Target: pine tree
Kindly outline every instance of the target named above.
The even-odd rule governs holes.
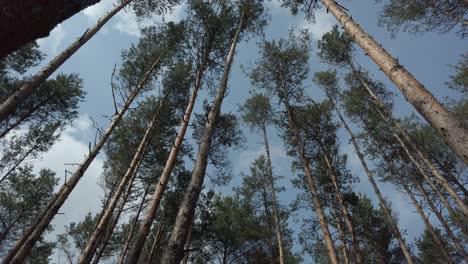
[[[409,72],[376,41],[368,34],[343,10],[342,6],[331,0],[320,0],[324,7],[332,14],[333,14],[349,35],[354,40],[391,80],[401,92],[404,96],[437,132],[448,146],[468,165],[468,147],[465,143],[468,137],[467,132],[463,125]],[[303,0],[299,1],[283,0],[283,5],[289,7],[296,13],[301,7],[308,17],[314,17],[314,10],[321,6],[314,0]]]

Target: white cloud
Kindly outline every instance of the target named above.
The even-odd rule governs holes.
[[[322,9],[316,11],[315,18],[315,23],[310,22],[305,19],[301,20],[300,24],[298,26],[299,29],[306,29],[310,32],[313,39],[317,40],[321,38],[323,34],[331,30],[336,23],[336,22],[335,18],[330,14],[328,14]]]
[[[41,160],[34,163],[34,170],[38,171],[43,168],[48,168],[55,172],[58,178],[60,178],[59,187],[64,183],[64,179],[65,170],[74,171],[77,166],[64,165],[67,163],[81,163],[89,151],[87,142],[79,139],[85,139],[94,134],[91,127],[91,123],[87,116],[80,116],[72,125],[66,128],[58,142],[56,142],[50,150],[41,157]],[[100,209],[100,203],[103,192],[98,184],[103,168],[103,160],[98,156],[90,166],[83,177],[59,211],[61,213],[55,217],[52,223],[55,228],[54,232],[48,235],[49,240],[55,240],[57,234],[64,232],[64,226],[72,222],[79,222],[88,212],[97,213]]]
[[[103,0],[98,3],[87,8],[82,11],[83,14],[87,17],[88,17],[88,21],[91,23],[95,23],[103,16],[109,11],[110,11],[117,2],[117,0]]]
[[[62,24],[59,24],[51,31],[49,36],[38,40],[37,41],[40,47],[40,50],[46,54],[55,55],[57,54],[62,43],[66,35],[66,32],[63,27]]]

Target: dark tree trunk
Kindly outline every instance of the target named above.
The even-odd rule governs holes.
[[[10,53],[35,40],[40,38],[47,37],[56,26],[86,8],[101,1],[99,0],[71,0],[67,1],[59,0],[44,0],[40,1],[34,0],[0,0],[0,37],[3,41],[0,47],[0,60],[4,58]]]

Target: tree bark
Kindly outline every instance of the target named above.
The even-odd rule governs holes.
[[[161,109],[164,104],[166,97],[164,97],[161,101],[144,135],[132,160],[128,169],[127,170],[108,205],[98,225],[94,231],[92,235],[88,241],[85,248],[82,253],[79,262],[81,264],[86,264],[90,262],[92,257],[94,253],[92,249],[95,245],[109,223],[118,201],[127,186],[133,175],[137,167],[144,155],[144,151],[151,137],[151,133],[156,124],[157,119],[159,115]]]
[[[222,103],[226,92],[229,75],[237,44],[241,32],[244,25],[245,11],[242,11],[238,27],[236,31],[227,57],[223,74],[217,94],[207,118],[204,128],[203,133],[190,183],[187,190],[180,207],[173,230],[167,247],[163,255],[161,264],[168,264],[179,263],[183,256],[184,245],[186,240],[195,209],[202,187],[206,170],[211,143],[215,128],[216,123],[220,113]]]
[[[312,173],[309,167],[309,164],[305,155],[304,147],[293,118],[288,97],[284,101],[284,102],[287,113],[289,125],[293,133],[296,142],[297,148],[303,168],[312,197],[313,202],[324,237],[328,253],[330,264],[338,264],[338,259],[336,249],[331,236],[328,226],[326,216],[321,204],[315,182],[312,176]],[[287,93],[284,94],[287,96]]]
[[[266,156],[267,154],[267,163],[269,175],[269,182],[271,194],[273,211],[275,224],[275,229],[278,245],[279,254],[280,260],[280,264],[285,264],[284,255],[284,249],[282,236],[280,224],[279,215],[278,204],[276,198],[275,184],[274,182],[273,171],[270,152],[269,142],[267,132],[264,124],[262,127]]]
[[[192,223],[191,223],[185,246],[185,253],[182,262],[182,264],[187,264],[189,259],[190,251],[190,245],[192,240],[192,236],[194,221],[192,218]]]
[[[385,202],[385,201],[376,182],[375,182],[373,174],[369,168],[353,133],[347,124],[336,105],[330,96],[330,99],[336,111],[341,123],[350,137],[352,144],[361,163],[372,187],[378,198],[380,206],[383,211],[388,224],[391,226],[393,232],[406,259],[409,264],[413,263],[412,257],[400,232],[398,226],[392,218],[390,210]]]
[[[349,255],[347,247],[346,239],[342,226],[340,219],[338,210],[334,207],[335,216],[335,220],[337,227],[339,235],[340,240],[341,240],[343,245],[342,247],[344,262],[345,264],[349,264],[350,263],[349,259]],[[331,200],[331,195],[330,198]]]
[[[419,148],[406,130],[396,119],[393,115],[386,107],[383,103],[368,85],[366,81],[362,77],[359,71],[355,69],[352,63],[350,63],[352,69],[357,75],[361,83],[366,89],[370,96],[376,101],[373,102],[379,110],[380,114],[385,121],[394,125],[409,145],[423,162],[429,169],[432,174],[438,179],[444,188],[455,201],[460,208],[461,208],[465,215],[468,215],[468,208],[464,202],[448,182],[439,172],[430,161]]]
[[[204,51],[204,52],[201,64],[197,72],[195,81],[189,101],[183,117],[181,125],[178,133],[165,164],[164,168],[151,199],[149,206],[145,214],[145,218],[141,224],[137,233],[130,253],[125,261],[126,264],[137,263],[141,254],[141,250],[142,250],[151,228],[151,226],[157,214],[158,209],[172,172],[176,163],[177,157],[183,142],[185,135],[196,100],[198,92],[201,86],[208,57],[208,51]]]
[[[87,0],[81,1],[75,0],[71,1],[55,0],[36,1],[32,0],[18,0],[14,1],[6,0],[1,0],[0,5],[2,8],[0,14],[0,39],[4,40],[0,48],[0,60],[4,58],[10,53],[39,38],[47,37],[50,33],[57,25],[78,13],[82,10],[101,1],[99,0]]]
[[[334,0],[320,0],[324,5],[337,19],[348,33],[355,41],[374,61],[380,68],[399,89],[405,97],[438,133],[449,147],[467,164],[468,164],[468,133],[461,122],[454,117],[416,78],[409,72],[378,43],[357,24],[353,20]]]
[[[2,264],[17,263],[22,263],[27,255],[29,254],[37,241],[42,235],[49,225],[53,218],[76,186],[97,155],[121,120],[123,116],[149,79],[152,73],[160,63],[163,57],[163,55],[157,58],[135,89],[131,94],[120,111],[115,117],[110,125],[102,136],[98,143],[81,164],[67,183],[62,186],[55,196],[37,219],[28,229],[22,237],[8,253],[2,261]]]
[[[159,242],[161,238],[162,230],[165,224],[166,218],[167,208],[167,204],[163,212],[162,218],[160,221],[153,243],[151,247],[151,251],[146,264],[150,264],[154,263],[153,258]]]
[[[335,193],[342,211],[343,216],[345,224],[351,237],[352,244],[355,251],[356,259],[357,263],[361,263],[363,262],[361,253],[359,243],[355,235],[354,228],[347,208],[338,182],[338,178],[335,172],[328,153],[322,145],[325,155],[324,153],[326,164],[327,164],[331,179],[336,192]]]
[[[261,171],[262,177],[261,181],[262,183],[262,195],[264,207],[265,215],[265,224],[267,232],[267,243],[270,254],[271,259],[270,263],[274,264],[275,254],[273,248],[272,240],[271,223],[271,218],[269,206],[267,187],[266,179],[266,175]]]
[[[0,122],[4,120],[17,109],[20,104],[24,101],[54,72],[67,60],[102,28],[110,19],[122,9],[129,4],[133,0],[125,0],[117,6],[102,18],[98,22],[95,26],[86,30],[84,34],[64,50],[32,77],[22,86],[5,100],[0,106]],[[69,0],[67,1],[68,5],[72,5]],[[32,25],[28,21],[28,28]],[[14,2],[16,1],[3,0],[9,2]],[[16,31],[16,28],[11,28]]]

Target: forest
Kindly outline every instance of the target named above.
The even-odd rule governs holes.
[[[387,264],[468,264],[468,24],[468,0],[93,0],[71,1],[0,0],[0,207],[0,264],[92,263],[231,264],[297,264],[302,263]]]

